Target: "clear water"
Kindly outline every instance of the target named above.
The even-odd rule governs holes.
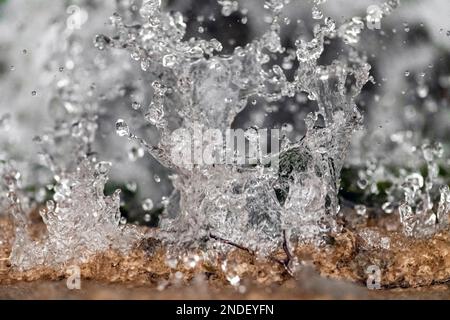
[[[205,251],[231,249],[230,243],[266,256],[287,242],[289,246],[305,243],[325,245],[330,234],[339,233],[341,173],[348,162],[347,155],[365,151],[352,145],[364,129],[364,116],[357,102],[365,85],[376,82],[371,74],[369,49],[361,48],[361,34],[367,27],[367,20],[382,21],[394,13],[400,1],[388,1],[380,6],[382,14],[372,11],[365,17],[352,17],[340,23],[324,14],[326,1],[313,1],[312,8],[313,30],[306,30],[295,40],[294,49],[282,46],[282,28],[291,23],[284,10],[290,1],[272,0],[260,5],[265,13],[266,28],[263,34],[226,54],[223,45],[218,39],[187,38],[187,25],[182,13],[167,11],[160,0],[148,0],[141,4],[133,1],[119,1],[114,13],[109,19],[109,30],[104,25],[96,28],[101,31],[86,40],[67,26],[58,26],[67,33],[63,37],[51,34],[62,42],[54,51],[55,56],[64,61],[58,69],[63,75],[53,83],[48,103],[53,109],[49,116],[51,127],[34,139],[39,149],[40,167],[44,167],[49,183],[31,196],[24,188],[19,171],[14,168],[13,157],[7,156],[3,166],[2,206],[9,209],[17,228],[11,260],[14,266],[24,269],[39,265],[55,266],[71,260],[85,261],[95,253],[113,249],[126,253],[143,235],[120,214],[121,201],[119,190],[105,197],[104,190],[114,159],[105,158],[95,138],[105,135],[105,143],[135,144],[124,156],[136,163],[147,153],[169,171],[173,190],[171,195],[162,201],[163,209],[158,228],[152,233],[174,251],[199,248]],[[244,109],[256,99],[272,103],[303,96],[318,107],[304,116],[305,132],[299,137],[289,138],[289,126],[285,126],[280,139],[272,143],[272,162],[278,159],[277,167],[270,162],[245,165],[231,163],[183,165],[175,155],[176,145],[173,136],[181,130],[193,135],[211,128],[226,132]],[[444,156],[442,144],[420,141],[414,145],[419,151],[414,157],[416,165],[395,170],[378,160],[380,155],[359,164],[354,181],[363,194],[379,194],[379,181],[389,181],[387,197],[380,207],[387,214],[398,214],[405,236],[427,236],[447,226],[450,206],[450,190],[439,175],[439,162]],[[30,209],[45,199],[49,190],[53,196],[39,212],[47,228],[46,236],[38,241],[29,235]],[[236,1],[218,1],[222,15],[227,17],[241,10]],[[339,52],[326,64],[322,59],[327,46],[333,42],[340,43]],[[151,220],[150,212],[157,206],[150,197],[141,202],[145,221]],[[105,118],[112,124],[109,129],[119,137],[106,136],[99,127]],[[366,203],[357,203],[354,208],[359,216],[367,217]],[[258,139],[253,127],[244,133],[248,144]],[[202,147],[214,144],[214,138],[203,135]],[[419,82],[418,96],[427,97],[425,84]],[[120,105],[134,115],[113,109],[111,105]],[[398,133],[396,139],[409,146],[407,138]],[[419,164],[425,164],[427,175],[418,172]],[[382,245],[386,247],[389,239],[377,239]],[[108,10],[92,8],[91,14]],[[127,190],[137,190],[129,182]],[[161,178],[156,174],[153,180],[159,183]],[[367,238],[377,238],[369,232]],[[150,98],[147,105],[142,97]]]

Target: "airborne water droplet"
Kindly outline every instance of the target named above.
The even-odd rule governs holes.
[[[366,214],[366,207],[363,205],[356,205],[355,207],[356,213],[360,216],[365,216]]]
[[[133,104],[131,105],[132,109],[137,110],[139,110],[141,108],[141,104],[138,102],[135,101],[131,103]]]
[[[96,170],[98,174],[104,175],[108,173],[112,166],[112,162],[102,161],[98,163],[97,163],[95,167]]]
[[[94,39],[94,46],[99,50],[104,50],[106,46],[110,41],[111,40],[107,37],[103,35],[99,34],[100,35],[96,35]]]
[[[428,87],[424,85],[421,85],[417,87],[417,93],[420,98],[425,98],[427,97],[429,92],[429,88]]]
[[[118,119],[115,126],[116,127],[116,131],[117,135],[122,136],[128,136],[130,135],[129,128],[127,124],[124,120],[120,119]]]
[[[382,205],[382,209],[385,213],[389,214],[393,212],[394,208],[393,204],[390,202],[386,202]]]
[[[150,211],[152,210],[154,205],[153,206],[153,201],[149,198],[148,198],[144,200],[142,204],[142,207],[144,211]]]
[[[137,147],[133,146],[129,151],[128,156],[131,161],[135,161],[140,158],[142,158],[145,154],[145,152],[143,148],[141,147]]]
[[[318,20],[322,19],[323,18],[323,14],[321,10],[316,6],[313,6],[312,11],[312,15],[313,19]]]

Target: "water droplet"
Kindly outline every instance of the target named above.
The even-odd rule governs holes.
[[[127,190],[133,193],[137,191],[137,183],[133,181],[129,181],[131,182],[127,182],[125,186],[126,186]]]
[[[419,97],[422,98],[426,98],[428,96],[429,90],[428,86],[424,85],[419,85],[421,86],[418,86],[416,90]]]
[[[144,200],[142,204],[142,207],[144,211],[150,211],[152,210],[154,205],[152,200],[149,198],[148,198]]]
[[[131,103],[133,104],[131,105],[132,109],[137,110],[139,110],[141,108],[141,104],[138,102],[135,101]]]
[[[151,220],[151,215],[149,214],[145,214],[144,217],[144,221],[146,222],[150,222]]]
[[[110,43],[110,39],[104,35],[100,34],[98,35],[96,35],[94,39],[94,46],[99,50],[104,50],[107,44]]]
[[[217,2],[222,6],[221,13],[223,16],[227,17],[231,15],[234,12],[238,10],[238,1],[230,0],[218,0]]]
[[[141,53],[139,49],[140,48],[137,48],[133,50],[132,51],[130,55],[133,60],[138,61],[141,59]]]
[[[364,216],[366,215],[366,211],[367,211],[365,206],[363,205],[356,205],[355,208],[356,213],[360,216]]]
[[[156,174],[155,173],[154,178],[155,182],[159,183],[161,180],[161,178]]]
[[[135,146],[131,147],[128,153],[128,156],[131,161],[135,161],[141,158],[145,155],[145,152],[143,148],[142,147],[138,147]]]
[[[129,128],[127,124],[124,120],[120,119],[118,119],[115,126],[116,128],[116,132],[118,136],[128,136],[130,135]]]
[[[410,27],[409,27],[408,23],[403,23],[404,29],[405,32],[409,32],[410,31]]]
[[[71,129],[71,133],[73,137],[78,137],[82,136],[83,132],[83,126],[82,122],[77,122],[73,124]]]
[[[166,67],[170,68],[174,67],[177,61],[177,60],[176,56],[172,54],[168,54],[163,57],[163,66]]]
[[[385,213],[389,214],[393,212],[394,211],[394,207],[392,203],[390,202],[386,202],[382,205],[382,209]]]
[[[122,20],[121,16],[116,12],[114,12],[112,16],[111,15],[110,20],[111,24],[116,25],[120,25],[120,24]]]
[[[100,161],[102,162],[98,162],[95,166],[96,172],[101,175],[104,175],[108,173],[112,166],[112,163],[110,162],[104,161]]]
[[[410,76],[410,72],[409,71],[405,71],[405,73],[404,73],[406,77],[409,77]]]
[[[159,9],[161,5],[161,0],[146,0],[143,4],[139,11],[139,13],[143,18],[147,19],[153,16]]]
[[[11,124],[11,114],[7,113],[0,117],[0,129],[7,131],[10,130]]]
[[[323,14],[321,10],[316,6],[313,6],[312,11],[312,15],[313,19],[318,20],[322,19],[323,18]]]
[[[232,286],[238,286],[240,282],[240,277],[237,275],[233,275],[235,276],[227,276],[227,279]]]
[[[363,190],[367,188],[368,184],[368,181],[365,179],[358,179],[357,181],[357,185],[360,189],[364,189]]]

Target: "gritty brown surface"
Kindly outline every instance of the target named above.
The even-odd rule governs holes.
[[[243,250],[237,249],[226,256],[228,262],[238,266],[235,271],[242,280],[241,287],[231,287],[221,267],[224,257],[218,257],[212,261],[198,263],[194,269],[188,269],[180,264],[173,270],[166,265],[166,251],[158,241],[147,237],[126,257],[110,251],[98,255],[89,262],[81,265],[82,290],[68,290],[66,286],[66,269],[38,268],[21,273],[9,265],[8,258],[13,237],[13,227],[5,217],[0,222],[0,298],[13,299],[58,299],[62,298],[89,299],[385,299],[409,298],[416,299],[450,299],[450,290],[446,284],[450,277],[450,238],[447,231],[440,233],[429,239],[409,239],[394,231],[388,231],[381,226],[362,227],[355,231],[347,230],[333,238],[330,244],[320,249],[304,246],[297,248],[295,254],[303,265],[295,275],[291,275],[279,261],[286,257],[282,250],[269,259],[262,260]],[[371,247],[360,234],[368,229],[390,238],[390,250]],[[369,290],[365,288],[366,270],[369,265],[380,266],[382,290]],[[174,277],[177,271],[181,271],[181,277]],[[43,228],[37,224],[36,228]]]

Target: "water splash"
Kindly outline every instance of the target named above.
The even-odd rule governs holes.
[[[112,35],[97,34],[88,43],[98,50],[82,52],[86,44],[71,30],[60,48],[58,65],[64,65],[50,104],[55,112],[53,127],[35,139],[41,148],[42,164],[50,171],[53,197],[40,212],[47,229],[46,235],[38,241],[30,236],[28,222],[29,201],[19,182],[17,171],[7,167],[3,176],[6,206],[10,208],[16,227],[16,238],[11,257],[12,265],[25,269],[41,264],[54,266],[70,260],[85,261],[97,253],[111,248],[126,253],[142,236],[119,215],[120,199],[118,191],[107,197],[103,193],[111,163],[97,160],[96,138],[99,134],[100,118],[106,114],[117,135],[133,142],[125,157],[136,163],[146,151],[172,172],[171,179],[174,190],[169,198],[163,200],[164,211],[154,235],[174,249],[198,248],[228,250],[233,246],[266,256],[284,244],[289,247],[301,243],[326,244],[331,235],[341,232],[339,194],[342,172],[353,136],[362,127],[363,115],[355,102],[367,82],[373,82],[367,57],[359,47],[367,20],[355,16],[340,24],[324,14],[323,1],[314,1],[312,15],[315,25],[311,34],[303,32],[289,49],[282,40],[282,26],[287,21],[283,10],[290,1],[274,0],[264,2],[269,25],[262,35],[244,46],[235,47],[231,54],[223,54],[223,44],[216,39],[187,38],[187,23],[180,12],[165,12],[160,0],[147,0],[139,7],[126,1],[118,1],[117,10],[108,20],[115,29]],[[176,146],[174,134],[183,130],[192,136],[212,128],[225,132],[231,127],[241,111],[260,100],[272,104],[301,96],[318,107],[305,116],[306,132],[302,138],[290,140],[286,134],[270,144],[274,153],[269,162],[241,165],[230,163],[181,165],[173,156]],[[398,213],[405,235],[424,237],[448,226],[449,189],[438,177],[438,159],[442,157],[442,147],[426,144],[420,150],[426,166],[427,175],[414,170],[405,170],[396,175],[388,173],[386,166],[370,158],[358,174],[358,188],[364,192],[378,194],[380,176],[390,182],[382,208],[386,214]],[[325,47],[332,42],[342,43],[340,54],[330,63],[323,62]],[[241,9],[237,1],[218,1],[223,15],[228,17]],[[156,205],[149,197],[138,205],[145,212],[144,221],[149,222]],[[400,1],[387,1],[382,6],[382,18],[392,13]],[[418,80],[417,96],[425,100],[429,92],[424,80]],[[247,143],[258,141],[257,126],[244,132]],[[359,216],[366,219],[370,208],[361,203],[353,205]],[[107,108],[117,104],[134,113],[131,117]],[[200,147],[214,145],[214,138],[204,135]],[[237,286],[241,278],[232,272],[227,280]],[[388,238],[373,246],[388,249]],[[365,237],[373,240],[377,235],[367,230]],[[127,190],[136,190],[135,183],[128,183]],[[292,131],[292,126],[284,125],[284,133]],[[149,139],[142,128],[151,129]],[[439,200],[434,198],[439,188]]]
[[[119,210],[120,202],[120,192],[116,191],[112,196],[104,196],[103,190],[111,164],[106,162],[96,162],[92,159],[84,159],[77,168],[75,172],[66,173],[60,177],[55,187],[54,200],[48,200],[45,207],[40,209],[39,213],[46,227],[46,235],[37,241],[33,240],[29,234],[29,227],[21,206],[20,191],[15,187],[11,189],[8,196],[10,203],[16,231],[14,244],[10,259],[11,263],[19,269],[26,270],[37,265],[56,266],[68,262],[84,263],[94,255],[110,249],[116,250],[124,254],[128,252],[136,241],[140,238],[139,232],[131,226],[120,226],[121,215]],[[11,175],[3,175],[3,181],[7,184]]]
[[[289,240],[323,242],[325,234],[340,231],[335,220],[338,210],[339,176],[352,133],[360,127],[362,117],[353,101],[369,78],[370,65],[351,47],[348,56],[334,61],[329,65],[320,65],[318,61],[324,49],[325,39],[341,38],[345,41],[347,35],[336,32],[336,22],[327,17],[324,24],[315,27],[313,40],[299,39],[296,44],[296,57],[299,62],[294,81],[289,81],[279,65],[271,63],[269,53],[283,55],[287,50],[281,45],[279,20],[284,1],[271,1],[265,5],[273,17],[269,30],[260,38],[243,47],[237,47],[230,56],[220,56],[214,53],[222,50],[217,40],[192,39],[181,42],[186,27],[179,13],[166,13],[152,3],[152,10],[145,11],[142,24],[132,22],[116,24],[116,36],[97,35],[96,39],[109,39],[101,42],[111,48],[125,48],[134,60],[140,61],[142,70],[158,75],[160,80],[153,82],[153,99],[144,115],[147,121],[159,129],[160,137],[159,143],[151,145],[128,131],[128,126],[118,119],[118,134],[139,141],[147,151],[177,173],[172,179],[175,188],[161,221],[160,237],[170,243],[184,244],[188,246],[218,246],[210,239],[224,239],[266,255],[281,244],[284,234],[288,234]],[[201,130],[208,128],[227,129],[251,97],[258,96],[272,102],[287,97],[292,97],[302,91],[318,103],[319,110],[306,116],[307,133],[301,141],[290,142],[285,138],[282,144],[279,170],[269,170],[263,174],[260,166],[245,168],[224,165],[180,167],[171,158],[171,133],[181,128],[193,133],[194,126],[199,124]]]

